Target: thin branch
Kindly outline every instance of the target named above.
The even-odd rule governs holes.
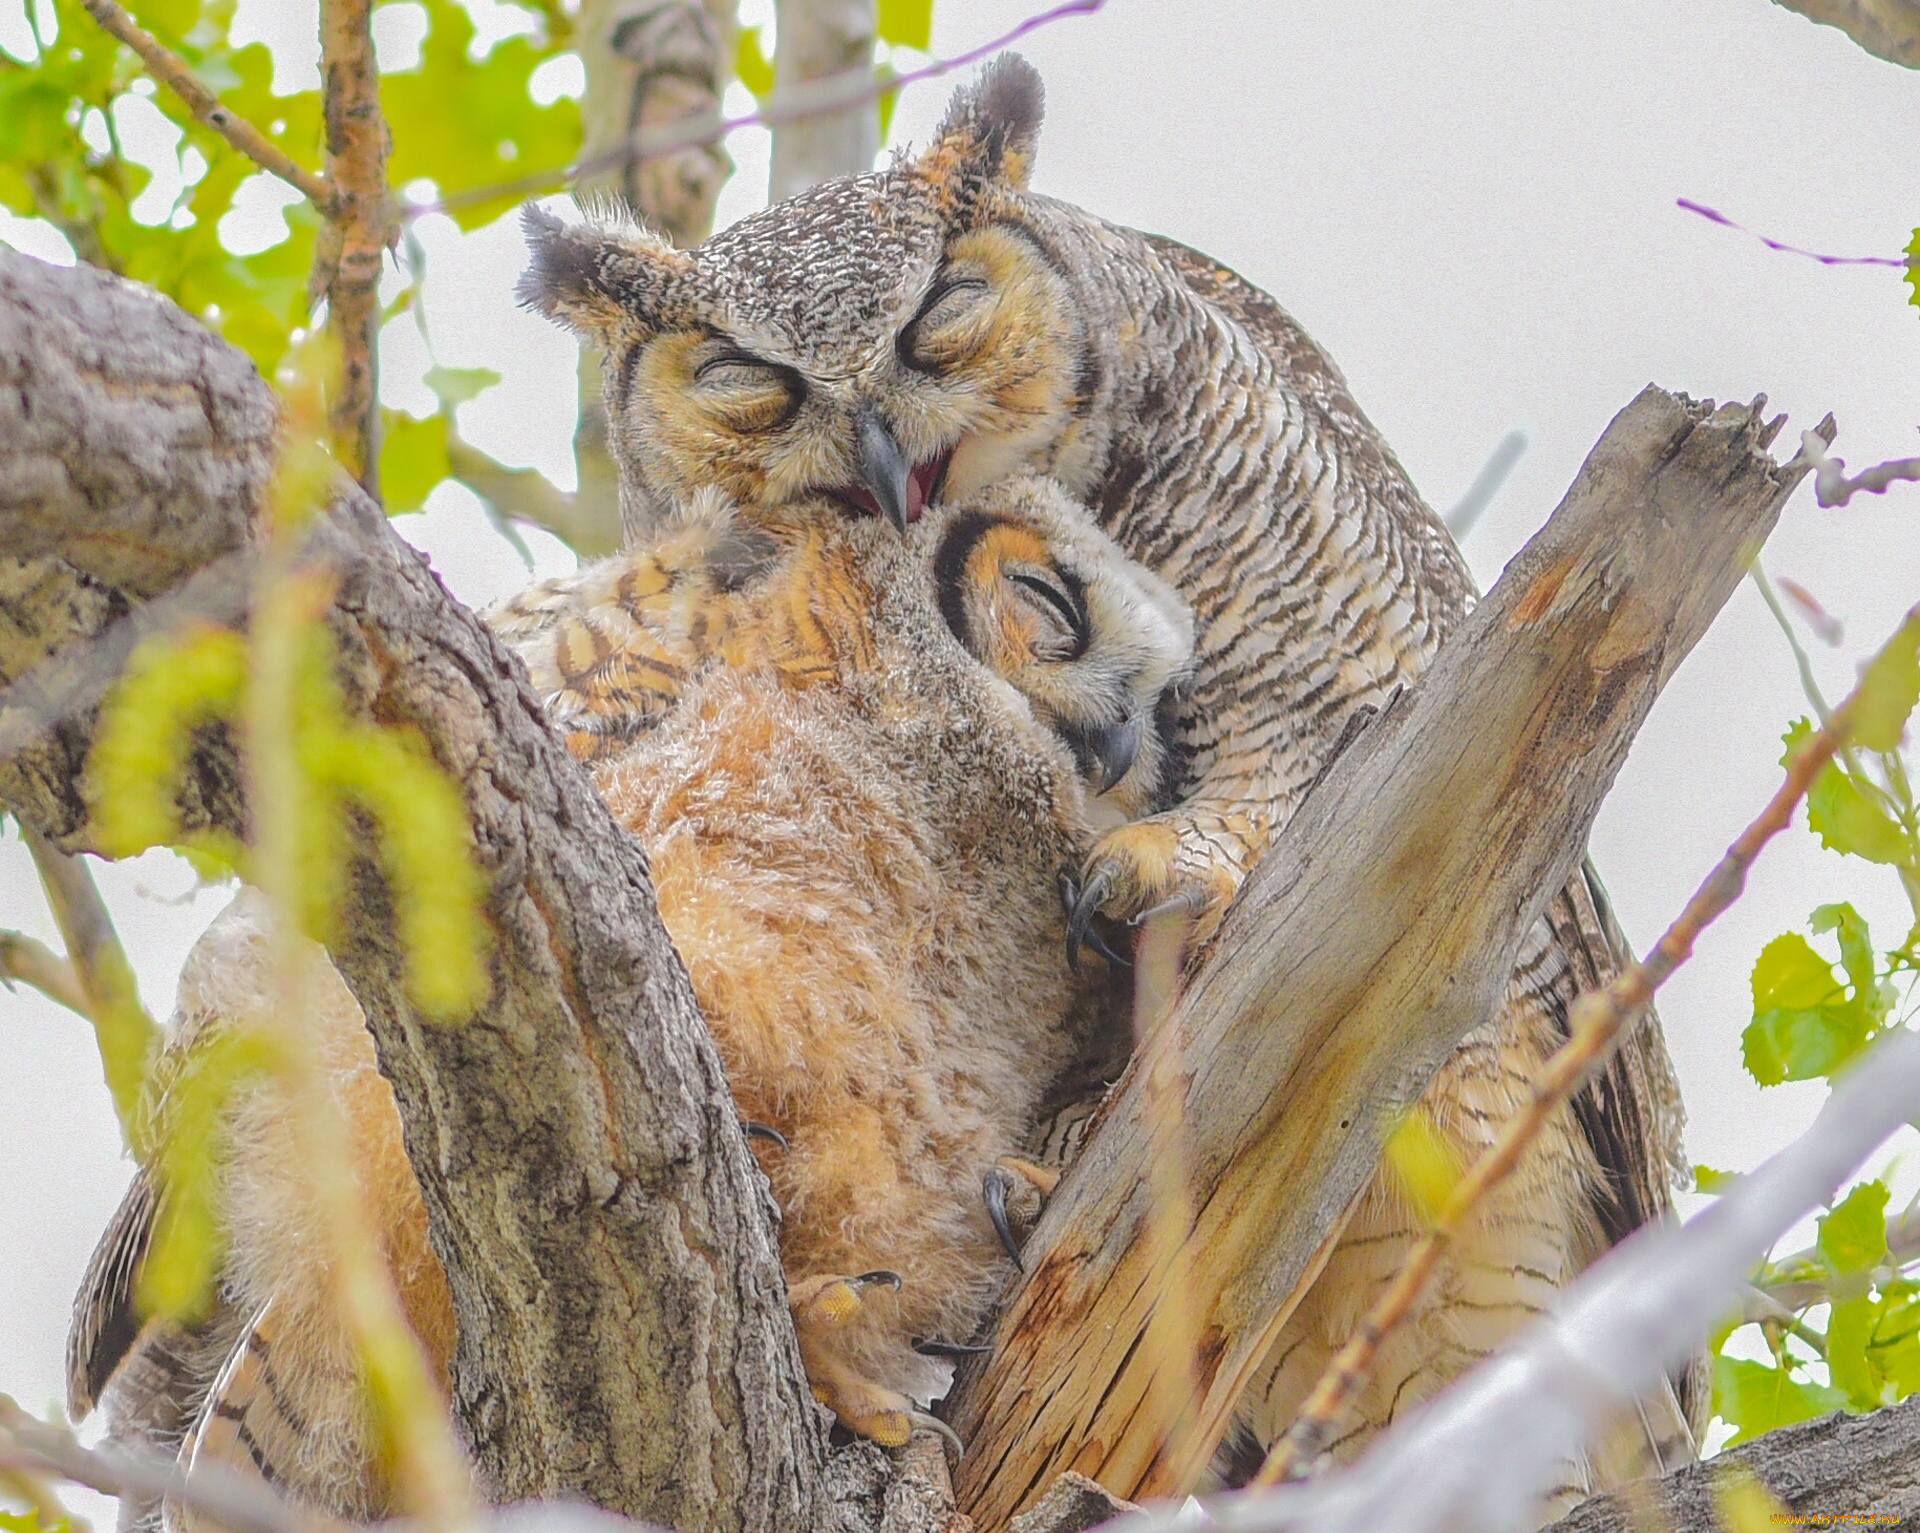
[[[22,823],[21,834],[29,848],[85,1002],[81,1011],[93,1024],[107,1084],[129,1146],[144,1164],[148,1147],[141,1107],[148,1066],[159,1045],[160,1030],[142,1007],[135,978],[106,907],[83,860],[58,851],[38,833]]]
[[[329,175],[336,191],[310,285],[316,290],[325,282],[330,328],[339,346],[339,387],[328,408],[335,454],[368,492],[378,497],[377,337],[381,317],[378,290],[385,252],[396,242],[399,228],[386,184],[390,134],[380,106],[378,68],[370,30],[372,0],[322,0],[321,13],[323,96]]]
[[[1812,432],[1802,432],[1802,454],[1813,469],[1816,498],[1821,507],[1834,507],[1848,504],[1853,494],[1860,490],[1882,495],[1896,481],[1920,481],[1920,457],[1883,462],[1851,478],[1845,476],[1846,461],[1828,455],[1825,442]]]
[[[1750,1321],[1791,1317],[1832,1297],[1831,1281],[1817,1248],[1808,1248],[1768,1264],[1767,1273],[1755,1281],[1743,1316]],[[1920,1213],[1910,1211],[1886,1224],[1887,1258],[1870,1274],[1876,1282],[1891,1281],[1920,1259]]]
[[[451,476],[485,501],[499,517],[539,527],[555,535],[583,559],[615,551],[621,545],[617,506],[589,504],[578,494],[560,490],[537,470],[505,466],[461,437],[456,428],[449,427],[446,446]]]
[[[16,931],[0,930],[0,982],[10,986],[16,982],[26,984],[60,1005],[90,1021],[92,1017],[87,999],[72,965],[63,957],[36,940]]]
[[[1444,517],[1448,531],[1457,543],[1462,543],[1529,446],[1529,440],[1525,431],[1515,430],[1509,432],[1494,449],[1459,501]]]
[[[1602,1259],[1570,1289],[1558,1315],[1532,1328],[1516,1345],[1391,1431],[1357,1465],[1305,1484],[1220,1498],[1208,1507],[1213,1526],[1236,1533],[1353,1533],[1389,1526],[1397,1533],[1432,1533],[1465,1528],[1497,1533],[1533,1526],[1540,1496],[1579,1444],[1656,1385],[1665,1369],[1695,1345],[1774,1240],[1843,1184],[1863,1159],[1910,1115],[1920,1088],[1920,1037],[1901,1029],[1881,1038],[1859,1065],[1839,1080],[1811,1128],[1684,1226],[1650,1225]],[[1173,1533],[1176,1516],[1159,1513],[1138,1522],[1139,1533]],[[1818,1512],[1859,1510],[1822,1504]]]
[[[1646,958],[1623,969],[1603,988],[1580,995],[1571,1009],[1569,1041],[1549,1059],[1534,1082],[1531,1100],[1453,1188],[1430,1230],[1318,1382],[1294,1425],[1272,1450],[1253,1483],[1264,1486],[1307,1474],[1370,1376],[1380,1346],[1416,1304],[1439,1261],[1486,1196],[1510,1174],[1554,1113],[1567,1103],[1605,1059],[1661,986],[1691,955],[1699,934],[1738,899],[1751,866],[1769,841],[1789,825],[1795,809],[1816,777],[1846,742],[1862,703],[1864,683],[1837,707],[1825,725],[1789,760],[1783,783],[1763,811],[1732,844]],[[1910,611],[1891,644],[1920,647],[1920,606]]]
[[[1748,235],[1772,250],[1801,256],[1829,266],[1854,265],[1880,266],[1906,269],[1910,263],[1907,257],[1862,256],[1858,257],[1835,256],[1812,251],[1786,244],[1746,228],[1717,210],[1686,198],[1676,198],[1676,205],[1682,209],[1697,214],[1716,224]]]
[[[1876,57],[1910,68],[1920,69],[1920,5],[1913,0],[1774,0],[1775,4],[1818,23],[1841,30],[1862,49]]]
[[[218,1466],[201,1466],[188,1475],[170,1458],[120,1445],[97,1449],[84,1448],[70,1431],[35,1419],[9,1397],[0,1394],[0,1467],[54,1476],[110,1496],[170,1500],[205,1515],[233,1533],[348,1533],[351,1526],[284,1502],[262,1486]]]
[[[632,161],[645,160],[719,141],[741,129],[754,126],[775,127],[849,109],[881,98],[906,86],[943,76],[998,52],[1037,29],[1069,16],[1101,11],[1107,0],[1069,0],[1026,19],[988,43],[896,76],[879,77],[869,71],[855,71],[809,85],[802,98],[783,100],[777,95],[760,111],[735,118],[718,120],[703,116],[641,132],[618,147],[571,165],[457,193],[426,203],[406,203],[399,215],[407,221],[425,214],[450,212],[504,198],[524,198],[548,193]]]
[[[195,120],[221,136],[233,148],[302,193],[324,215],[331,211],[335,190],[326,178],[297,165],[286,153],[268,141],[250,121],[226,109],[183,60],[138,25],[115,0],[81,0],[86,10],[101,28],[131,49],[145,64],[150,74],[174,93],[188,107]]]

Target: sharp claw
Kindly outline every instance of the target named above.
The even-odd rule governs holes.
[[[790,1148],[788,1141],[779,1131],[767,1125],[742,1119],[740,1126],[743,1133],[748,1139],[759,1139],[777,1145],[782,1151]]]
[[[1105,868],[1096,872],[1080,890],[1067,916],[1067,953],[1070,969],[1078,973],[1080,948],[1086,941],[1093,917],[1112,888],[1113,877]]]
[[[899,1274],[886,1270],[876,1270],[848,1279],[850,1283],[861,1286],[872,1286],[885,1283],[897,1292],[903,1287],[903,1281]]]
[[[934,1338],[919,1338],[912,1342],[913,1351],[922,1355],[952,1358],[962,1358],[990,1353],[993,1349],[992,1344],[965,1344],[948,1342]]]
[[[982,1185],[983,1197],[990,1221],[1017,1270],[1024,1272],[1019,1243],[1015,1239],[1007,1216],[1005,1200],[1006,1184],[1003,1173],[997,1168],[986,1173]]]
[[[1196,919],[1205,908],[1208,897],[1206,891],[1197,887],[1188,887],[1159,903],[1133,916],[1126,923],[1129,928],[1137,929],[1160,917],[1176,914],[1184,914],[1190,919]]]
[[[926,1412],[909,1410],[903,1413],[916,1429],[931,1431],[942,1437],[953,1449],[956,1459],[964,1457],[965,1447],[958,1435],[947,1423]]]
[[[1086,944],[1110,964],[1119,968],[1128,969],[1132,968],[1132,961],[1116,952],[1104,939],[1096,928],[1090,926],[1086,935]]]

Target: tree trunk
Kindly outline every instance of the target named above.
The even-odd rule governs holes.
[[[459,1315],[453,1402],[491,1499],[573,1498],[678,1528],[799,1533],[819,1527],[824,1437],[788,1322],[764,1183],[746,1150],[718,1058],[654,906],[644,856],[551,733],[520,669],[396,536],[364,492],[343,480],[313,524],[303,558],[333,571],[339,590],[331,617],[350,697],[374,719],[414,727],[464,792],[488,888],[484,916],[494,938],[491,998],[464,1024],[433,1025],[408,1000],[388,892],[365,844],[332,955],[365,1012],[402,1111],[407,1145]],[[0,252],[0,545],[23,562],[0,586],[0,615],[26,622],[32,641],[6,646],[5,682],[248,542],[276,449],[274,398],[243,357],[174,306],[121,279]],[[87,845],[89,813],[80,788],[93,715],[82,711],[0,765],[0,803],[68,851]],[[224,730],[201,731],[187,771],[184,816],[245,833],[240,774]]]
[[[1657,1482],[1644,1483],[1586,1501],[1543,1533],[1629,1533],[1648,1527],[1669,1529],[1673,1533],[1718,1533],[1723,1525],[1716,1511],[1714,1489],[1737,1463],[1750,1472],[1790,1513],[1896,1526],[1920,1517],[1920,1396],[1863,1416],[1835,1415],[1782,1428],[1734,1448],[1708,1462],[1687,1467]]]
[[[877,0],[776,0],[777,29],[775,66],[776,98],[782,105],[805,101],[808,87],[849,73],[871,71],[877,31]],[[872,101],[782,123],[773,129],[769,201],[780,201],[827,179],[871,170],[880,146],[878,102]]]
[[[1819,23],[1841,30],[1862,49],[1882,59],[1913,69],[1920,69],[1920,0],[1774,0],[1774,3]]]
[[[1658,691],[1730,594],[1805,468],[1776,466],[1764,449],[1776,430],[1752,407],[1699,405],[1649,388],[1611,424],[1562,504],[1408,694],[1402,694],[1331,768],[1254,871],[1204,966],[1118,1086],[1101,1127],[1060,1188],[1028,1250],[1027,1274],[1002,1315],[992,1355],[961,1397],[953,1417],[970,1450],[958,1482],[962,1508],[992,1533],[1065,1469],[1075,1469],[1136,1501],[1190,1487],[1222,1434],[1244,1380],[1313,1278],[1377,1162],[1385,1134],[1462,1036],[1492,1013],[1524,934],[1571,873],[1600,802]],[[1153,1220],[1171,1177],[1182,1205]]]

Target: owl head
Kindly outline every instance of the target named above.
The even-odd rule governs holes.
[[[1193,660],[1193,623],[1187,606],[1165,581],[1131,559],[1050,479],[1022,475],[995,485],[979,496],[939,506],[928,518],[934,588],[944,621],[967,651],[1026,698],[1039,722],[1053,730],[1071,751],[1090,789],[1128,818],[1159,809],[1180,776],[1170,758],[1171,712]]]
[[[603,349],[611,449],[622,470],[622,510],[630,538],[696,487],[714,483],[742,502],[769,507],[824,493],[853,513],[883,516],[902,528],[943,495],[964,496],[1054,449],[1081,394],[1082,327],[1060,264],[1022,210],[1044,99],[1037,72],[1018,56],[1004,55],[956,96],[930,147],[881,171],[820,184],[681,252],[645,230],[599,222],[569,225],[533,208],[525,215],[532,260],[520,297]]]

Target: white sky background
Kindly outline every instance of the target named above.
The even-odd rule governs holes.
[[[1894,269],[1821,267],[1675,209],[1677,196],[1705,203],[1774,238],[1836,255],[1899,255],[1920,215],[1911,150],[1920,137],[1920,79],[1762,0],[1451,0],[1446,4],[1385,0],[1112,0],[1098,16],[1066,19],[1022,43],[1049,89],[1036,187],[1207,251],[1274,294],[1330,352],[1431,503],[1450,506],[1506,431],[1524,426],[1532,445],[1465,549],[1484,587],[1550,512],[1609,419],[1647,382],[1723,400],[1765,394],[1792,418],[1776,452],[1831,409],[1841,424],[1837,451],[1856,466],[1920,451],[1920,322]],[[1644,950],[1777,783],[1780,730],[1804,709],[1785,642],[1750,587],[1743,586],[1658,704],[1600,817],[1592,847],[1629,935]],[[33,995],[0,995],[0,1388],[39,1410],[60,1396],[66,1311],[87,1257],[128,1176],[89,1035]],[[1888,944],[1911,919],[1892,875],[1828,855],[1799,827],[1767,853],[1739,904],[1664,991],[1661,1008],[1687,1097],[1693,1160],[1746,1168],[1809,1121],[1824,1092],[1816,1083],[1761,1092],[1739,1069],[1738,1037],[1750,1014],[1746,973],[1762,945],[1829,899],[1852,898]],[[462,409],[463,430],[486,450],[571,485],[572,343],[510,300],[524,254],[512,219],[469,237],[432,218],[416,226],[429,257],[428,316],[441,363],[499,367],[509,381]],[[1847,627],[1844,647],[1814,655],[1832,697],[1920,594],[1920,486],[1823,512],[1803,487],[1766,552],[1770,571],[1806,585]],[[163,854],[99,873],[153,1011],[165,1014],[184,949],[222,903]],[[458,488],[445,486],[426,515],[399,520],[461,597],[479,604],[526,582],[527,569]],[[243,27],[282,47],[280,87],[306,85],[315,26],[306,0],[242,0]],[[934,52],[952,54],[1007,30],[1042,0],[937,0]],[[23,849],[0,842],[0,924],[53,938]],[[424,356],[405,320],[387,331],[385,397],[425,414]],[[740,174],[722,197],[723,221],[759,206],[765,186],[766,134],[734,138]],[[943,109],[950,81],[908,90],[893,135],[923,143]],[[0,221],[0,237],[49,255],[60,245],[17,221]],[[539,574],[567,567],[565,551],[534,535]],[[18,37],[18,0],[0,0],[0,46]]]

